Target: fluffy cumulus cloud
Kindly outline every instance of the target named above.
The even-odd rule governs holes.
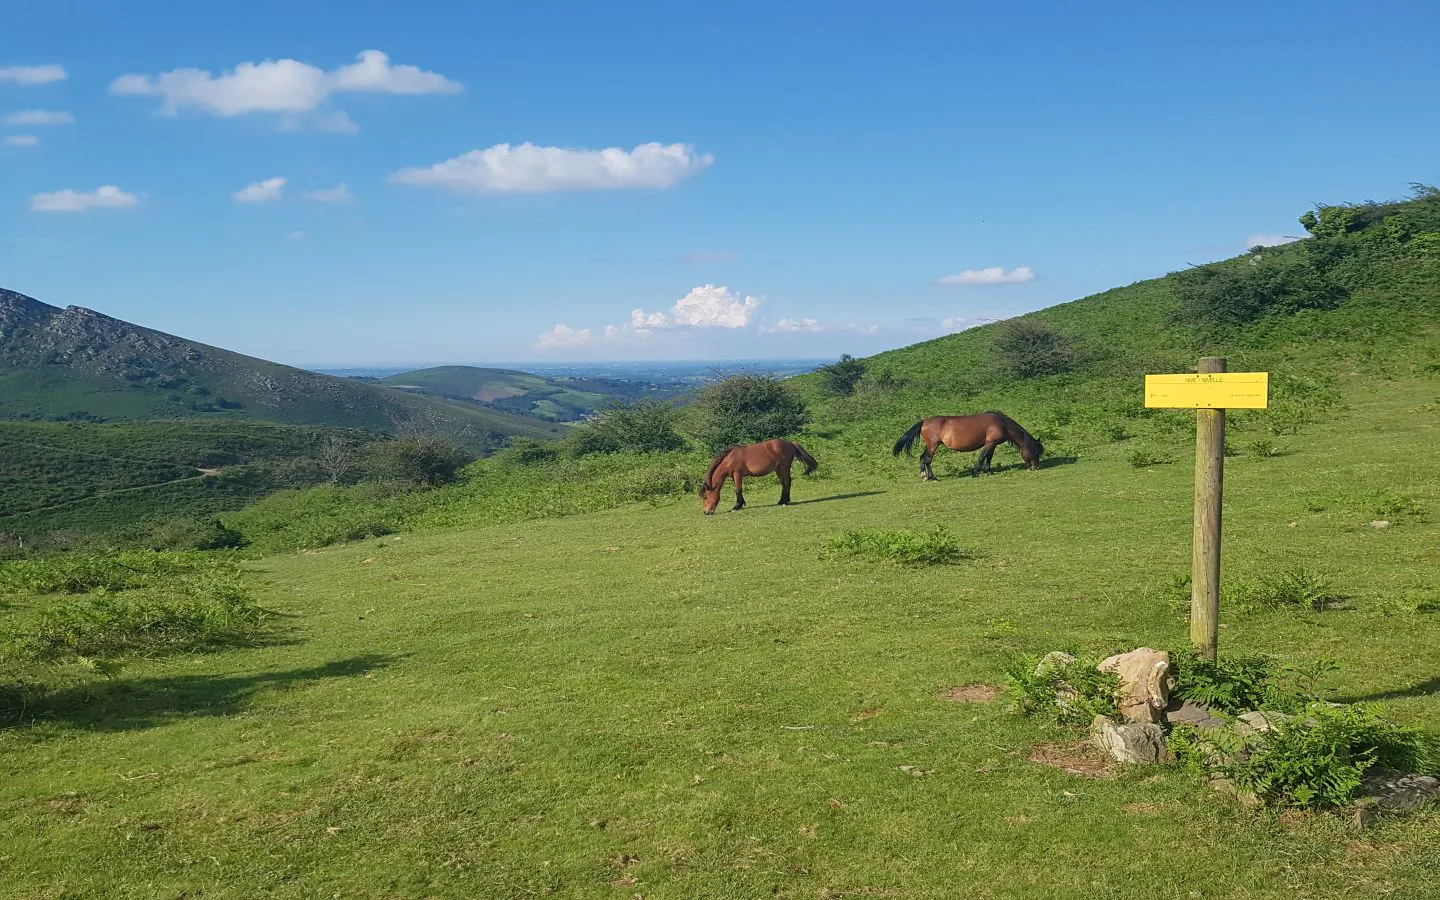
[[[542,192],[672,187],[714,164],[714,155],[697,153],[691,144],[645,143],[628,151],[617,147],[595,150],[537,146],[528,142],[520,145],[499,144],[484,150],[475,150],[432,166],[407,168],[392,174],[391,180],[400,184],[435,187],[461,193],[538,193]]]
[[[37,66],[10,66],[0,67],[0,83],[9,83],[29,86],[46,84],[61,81],[67,78],[67,71],[61,65],[39,65]]]
[[[408,65],[393,65],[386,54],[375,49],[361,52],[356,62],[328,72],[318,67],[292,59],[245,62],[217,75],[207,70],[183,68],[154,75],[127,74],[113,81],[109,90],[115,95],[159,97],[161,115],[174,116],[183,110],[194,110],[225,118],[253,113],[273,113],[282,115],[282,127],[297,128],[307,125],[318,130],[350,132],[359,130],[344,112],[322,112],[319,107],[336,94],[365,92],[398,95],[446,94],[464,90],[462,85],[439,74]]]
[[[1002,285],[1027,283],[1034,280],[1035,274],[1029,266],[1019,266],[1007,272],[1001,265],[978,270],[969,269],[957,274],[944,276],[938,279],[937,283],[947,285]]]
[[[306,198],[315,202],[334,204],[353,202],[357,199],[350,191],[347,184],[342,182],[334,188],[317,190],[313,190],[306,193]]]
[[[72,124],[76,121],[71,114],[63,111],[29,110],[14,113],[6,117],[4,121],[7,125],[24,126],[48,126]]]
[[[4,147],[21,148],[35,147],[39,145],[39,139],[34,135],[23,134],[19,135],[9,135],[4,137],[0,142]]]
[[[632,310],[629,322],[605,325],[598,334],[590,329],[574,329],[562,322],[538,338],[536,347],[542,349],[559,349],[577,347],[601,341],[645,340],[662,331],[681,331],[689,329],[744,329],[752,324],[763,302],[761,298],[732,292],[725,286],[708,284],[694,288],[667,310],[651,312],[638,308]]]
[[[590,329],[574,329],[560,322],[552,330],[539,336],[536,346],[543,349],[558,349],[578,347],[592,343],[596,337]],[[607,328],[607,336],[614,336],[609,334]]]
[[[139,201],[135,195],[128,193],[113,185],[107,185],[90,192],[79,192],[69,189],[48,193],[42,193],[32,196],[31,209],[36,211],[51,212],[79,212],[100,208],[120,208],[136,206]]]
[[[287,179],[283,177],[275,177],[252,183],[233,194],[235,202],[255,204],[271,202],[279,200],[282,196]]]
[[[814,318],[783,318],[772,325],[762,325],[760,330],[773,333],[822,332],[827,328]]]
[[[1284,245],[1301,239],[1297,236],[1292,236],[1262,233],[1252,235],[1246,239],[1246,249],[1256,246],[1269,247]]]

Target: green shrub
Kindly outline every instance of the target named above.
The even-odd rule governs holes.
[[[1314,704],[1250,744],[1248,758],[1226,767],[1230,778],[1268,803],[1285,804],[1311,809],[1344,806],[1354,799],[1367,771],[1376,765],[1393,771],[1440,775],[1440,750],[1435,739],[1419,729],[1397,725],[1385,719],[1363,705],[1332,707],[1327,704]]]
[[[617,402],[599,413],[593,421],[577,428],[568,441],[572,454],[578,456],[602,453],[663,453],[686,449],[687,443],[677,430],[677,412],[671,403],[650,399],[642,399],[632,402]]]
[[[1256,456],[1262,458],[1271,458],[1279,456],[1283,453],[1270,439],[1261,438],[1252,441],[1249,446],[1252,453]]]
[[[856,386],[865,373],[867,365],[848,354],[842,354],[836,363],[820,366],[817,370],[820,374],[821,383],[829,393],[839,396],[847,396],[854,393]]]
[[[39,659],[133,655],[151,656],[174,652],[191,652],[252,643],[267,630],[271,615],[253,603],[238,573],[213,571],[158,587],[115,592],[103,588],[49,605],[15,639],[23,654]]]
[[[1318,612],[1333,606],[1343,598],[1335,592],[1328,578],[1303,566],[1296,566],[1277,573],[1263,575],[1251,581],[1240,583],[1233,591],[1235,598],[1242,606],[1271,609],[1293,606]]]
[[[1136,449],[1130,453],[1128,458],[1131,466],[1137,468],[1143,468],[1155,466],[1172,464],[1176,461],[1174,457],[1168,454],[1141,449]]]
[[[543,442],[528,438],[517,437],[512,438],[508,446],[494,455],[495,460],[523,466],[538,465],[556,460],[561,453],[554,442]]]
[[[974,556],[962,548],[946,526],[938,525],[920,532],[902,529],[868,529],[848,530],[827,542],[822,555],[830,557],[844,556],[889,561],[911,566],[954,564]]]
[[[1380,518],[1393,522],[1402,522],[1409,521],[1424,522],[1426,515],[1426,509],[1423,503],[1411,496],[1386,491],[1378,497],[1372,508],[1372,512]]]
[[[1332,309],[1348,299],[1348,291],[1343,285],[1304,260],[1286,255],[1280,260],[1250,258],[1249,262],[1212,265],[1183,271],[1172,276],[1179,305],[1178,317],[1193,324],[1233,326],[1246,325],[1271,314],[1290,314],[1306,309]]]
[[[476,458],[472,454],[457,445],[431,435],[417,435],[396,440],[375,443],[366,448],[365,467],[370,477],[427,486],[433,486],[453,481],[460,469]]]
[[[709,451],[717,453],[728,447],[782,437],[799,431],[810,419],[806,404],[779,379],[769,375],[747,375],[732,376],[708,386],[701,391],[694,404],[699,420],[696,428],[697,436]]]
[[[1042,320],[1025,318],[1005,320],[997,328],[994,346],[998,365],[1002,372],[1014,378],[1025,379],[1065,373],[1071,371],[1078,363],[1078,353],[1074,342],[1057,328]]]
[[[1172,673],[1175,679],[1174,695],[1203,704],[1221,712],[1233,715],[1270,706],[1279,698],[1279,693],[1272,680],[1270,658],[1256,655],[1223,655],[1212,661],[1204,659],[1194,653],[1172,653]]]
[[[1074,663],[1041,666],[1043,657],[1019,657],[1012,660],[1004,667],[1013,710],[1026,715],[1042,715],[1066,724],[1089,725],[1097,715],[1113,716],[1118,714],[1117,697],[1121,683],[1117,674],[1099,671],[1095,660],[1076,653]]]
[[[234,565],[228,561],[211,555],[192,552],[125,551],[99,554],[57,554],[0,563],[0,594],[48,594],[59,593],[78,594],[98,589],[118,591],[167,582],[178,576],[206,569],[224,569]]]

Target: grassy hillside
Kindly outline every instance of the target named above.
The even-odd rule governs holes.
[[[1266,653],[1285,680],[1315,679],[1322,697],[1371,704],[1398,723],[1440,731],[1440,694],[1432,664],[1440,622],[1440,252],[1440,195],[1399,204],[1322,208],[1306,241],[1098,295],[1005,323],[874,357],[852,395],[832,396],[814,376],[795,380],[816,415],[801,439],[822,464],[781,509],[774,479],[751,480],[746,511],[702,517],[693,489],[704,453],[558,457],[552,447],[518,446],[470,466],[465,482],[421,492],[362,485],[283,492],[224,518],[253,543],[243,554],[197,554],[230,566],[243,558],[274,631],[243,633],[242,603],[196,608],[196,600],[244,593],[219,575],[189,574],[178,607],[125,587],[140,566],[70,557],[36,563],[118,586],[96,596],[37,593],[27,570],[0,570],[0,629],[31,639],[0,650],[0,712],[27,722],[0,732],[0,896],[447,897],[1237,897],[1435,896],[1440,809],[1355,828],[1348,814],[1246,807],[1179,766],[1124,770],[1086,753],[1084,730],[1011,714],[1002,682],[1015,659],[1059,648],[1100,656],[1138,646],[1186,648],[1195,414],[1141,407],[1143,373],[1186,370],[1204,352],[1273,374],[1270,410],[1232,413],[1226,474],[1221,654]],[[941,454],[932,484],[889,447],[921,415],[992,408],[1006,410],[1047,442],[1046,464],[1030,472],[1004,447],[991,477],[964,478],[971,454]],[[38,633],[63,650],[69,631],[135,609],[198,619],[205,651],[25,657]],[[948,529],[956,551],[928,566],[831,552],[878,531]],[[1319,604],[1260,600],[1279,572],[1291,575]],[[1021,370],[1045,355],[1050,371]]]
[[[373,439],[367,434],[229,419],[210,421],[179,420],[106,423],[53,423],[0,421],[0,536],[0,552],[19,549],[20,543],[63,546],[101,539],[122,542],[146,539],[158,527],[244,506],[272,491],[316,484],[327,478],[316,460],[328,435],[338,435],[358,445]]]
[[[1100,448],[1073,464],[923,485],[901,461],[892,480],[848,473],[797,482],[795,507],[776,508],[773,482],[755,483],[748,511],[702,518],[694,499],[541,521],[399,536],[255,563],[263,604],[288,616],[282,640],[218,654],[132,662],[112,677],[55,688],[32,705],[35,725],[0,731],[0,897],[196,893],[212,896],[645,897],[1184,897],[1197,888],[1214,897],[1430,896],[1439,859],[1434,811],[1357,833],[1343,816],[1250,811],[1178,769],[1074,775],[1031,757],[1094,765],[1075,745],[1081,734],[1006,713],[1007,698],[969,705],[945,699],[955,685],[998,684],[1011,654],[1069,647],[1101,653],[1137,645],[1184,647],[1183,595],[1171,583],[1189,564],[1191,476],[1187,464],[1136,469],[1121,444]],[[1328,696],[1376,701],[1400,721],[1440,728],[1440,698],[1427,662],[1440,638],[1440,618],[1420,601],[1440,596],[1434,381],[1342,378],[1345,413],[1303,431],[1280,457],[1237,456],[1227,465],[1226,588],[1296,565],[1327,578],[1350,606],[1321,613],[1225,609],[1221,650],[1274,652],[1286,664],[1335,658]],[[825,543],[848,529],[949,526],[974,559],[918,569],[821,556]],[[1420,513],[1381,531],[1368,525],[1382,494],[1403,494]],[[56,599],[11,596],[0,615],[18,626]],[[1156,865],[1155,834],[1183,835],[1183,849]]]
[[[474,401],[492,408],[553,421],[578,421],[617,398],[637,397],[645,391],[640,384],[602,379],[547,378],[520,371],[464,366],[442,366],[407,372],[380,379],[379,383],[395,388],[443,397]]]
[[[80,307],[56,308],[11,291],[0,290],[0,418],[43,420],[102,420],[227,417],[280,423],[390,431],[400,422],[426,421],[449,432],[476,450],[491,450],[513,435],[544,439],[561,433],[556,426],[536,419],[291,368],[126,323]]]

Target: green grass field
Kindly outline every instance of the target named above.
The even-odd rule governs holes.
[[[694,498],[539,521],[406,534],[252,562],[264,604],[286,615],[283,638],[266,647],[128,663],[112,680],[78,681],[38,701],[35,724],[0,732],[0,895],[8,897],[795,897],[1440,897],[1440,814],[1431,812],[1356,832],[1342,815],[1249,810],[1172,767],[1084,777],[1029,760],[1036,747],[1067,746],[1084,735],[1007,713],[1006,702],[955,703],[942,695],[959,684],[999,684],[1011,655],[1071,646],[1101,653],[1141,645],[1183,648],[1187,625],[1170,579],[1189,570],[1192,444],[1183,432],[1162,445],[1178,462],[1136,468],[1127,440],[1097,446],[1035,473],[1014,467],[1016,452],[1002,448],[994,477],[952,477],[969,456],[940,456],[938,484],[919,483],[913,460],[891,461],[887,442],[872,447],[872,473],[819,452],[825,478],[797,479],[794,507],[777,508],[774,479],[752,482],[747,511],[702,518]],[[1335,699],[1373,699],[1399,721],[1440,729],[1440,614],[1416,611],[1440,590],[1439,381],[1353,377],[1339,379],[1343,403],[1268,457],[1244,452],[1226,461],[1225,562],[1228,584],[1297,565],[1329,577],[1349,608],[1223,614],[1222,651],[1259,650],[1295,663],[1330,656],[1343,666],[1329,681]],[[927,568],[822,556],[825,543],[849,528],[950,526],[975,558]],[[0,617],[21,624],[49,599],[10,597]]]

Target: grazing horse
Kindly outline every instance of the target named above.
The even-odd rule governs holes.
[[[742,483],[745,476],[759,477],[774,472],[778,476],[782,489],[779,505],[790,504],[791,464],[797,457],[806,465],[804,474],[808,475],[814,472],[819,464],[801,446],[782,438],[752,444],[732,446],[715,457],[700,489],[703,511],[705,515],[713,514],[719,502],[721,489],[727,477],[733,477],[736,491],[736,503],[733,509],[738,510],[745,508]]]
[[[1037,469],[1045,447],[1016,422],[1000,412],[990,412],[958,416],[933,416],[918,422],[903,435],[894,447],[892,455],[897,457],[902,450],[911,456],[911,447],[917,437],[924,441],[925,449],[920,459],[922,477],[929,481],[936,480],[931,465],[936,449],[942,445],[959,452],[981,450],[971,475],[978,477],[981,471],[991,472],[991,458],[997,445],[1008,442],[1015,445],[1030,469]]]

